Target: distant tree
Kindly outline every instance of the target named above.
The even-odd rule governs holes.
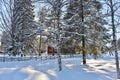
[[[39,19],[38,18],[38,23],[42,26],[46,26],[47,24],[46,25],[48,18],[47,20],[48,15],[49,9],[48,9],[45,7],[40,7],[37,15]]]

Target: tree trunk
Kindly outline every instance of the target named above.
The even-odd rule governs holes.
[[[80,6],[81,4],[81,14],[82,26],[82,35],[83,33],[82,38],[82,57],[83,55],[82,60],[83,58],[83,64],[86,64],[86,58],[85,45],[85,34],[84,36],[85,30],[84,23],[84,19],[83,6],[83,0],[81,0],[80,4],[81,2]]]
[[[58,17],[57,22],[58,33],[57,36],[58,40],[57,41],[57,52],[58,58],[59,70],[60,72],[62,69],[62,65],[60,64],[62,64],[61,60],[60,47],[60,29],[59,31],[60,25],[59,26],[60,22],[59,24],[60,18],[60,16],[58,14],[57,19]]]
[[[56,47],[58,47],[57,51],[58,57],[59,71],[63,70],[62,69],[61,54],[60,51],[60,21],[61,9],[60,11],[61,7],[60,9],[61,3],[60,5],[61,1],[62,0],[59,0],[57,4],[58,4],[58,9],[56,10],[57,12],[56,16],[57,18],[57,26],[58,32],[57,36],[58,40],[57,39],[58,46]]]
[[[39,43],[39,56],[41,56],[41,34],[40,32]]]
[[[117,78],[120,79],[120,75],[119,64],[118,54],[117,49],[116,36],[116,30],[114,22],[114,13],[113,4],[112,0],[110,0],[111,7],[110,5],[111,11],[111,21],[112,25],[113,39],[113,44],[112,44],[114,48],[115,54],[116,66],[117,74]]]

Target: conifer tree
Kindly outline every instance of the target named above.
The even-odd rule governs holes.
[[[30,35],[33,28],[33,18],[34,20],[33,10],[32,1],[30,0],[14,0],[13,16],[12,17],[12,29],[11,27],[12,34],[11,39],[12,37],[12,44],[13,54],[16,55],[18,53],[22,53],[24,51],[25,47],[29,45],[30,43],[30,39],[32,38],[28,37]]]
[[[104,45],[102,46],[98,45],[99,43],[103,44],[101,40],[101,42],[97,41],[101,38],[103,39],[100,39],[104,41],[105,35],[106,37],[106,41],[104,43],[109,39],[109,35],[108,37],[107,32],[108,31],[103,25],[107,24],[105,20],[102,18],[100,17],[103,15],[100,15],[100,11],[102,6],[100,2],[95,0],[71,0],[71,1],[68,7],[67,12],[67,13],[64,18],[68,26],[69,27],[65,29],[68,31],[72,31],[70,32],[74,33],[74,37],[72,34],[72,38],[73,36],[75,40],[76,38],[76,42],[80,45],[78,46],[82,46],[83,44],[81,44],[81,40],[82,42],[87,41],[84,44],[84,45],[88,45],[83,47],[85,48],[81,50],[84,50],[82,51],[89,49],[93,49],[90,47],[93,47],[95,52],[92,51],[94,50],[89,50],[89,52],[94,53],[96,56],[97,50],[97,49],[104,46]],[[93,44],[94,44],[93,46],[89,46]],[[86,51],[85,54],[87,53]],[[83,37],[84,35],[84,39]]]

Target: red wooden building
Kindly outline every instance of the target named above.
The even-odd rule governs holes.
[[[49,55],[54,55],[56,53],[56,49],[54,47],[50,46],[48,46],[48,50],[47,48],[48,52]]]

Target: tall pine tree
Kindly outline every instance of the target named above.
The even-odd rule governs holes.
[[[79,44],[78,46],[82,47],[83,46],[83,43],[82,45],[81,41],[84,42],[83,40],[83,36],[84,36],[84,40],[86,41],[84,45],[86,45],[88,46],[84,46],[84,50],[83,48],[80,49],[84,51],[86,51],[90,53],[94,53],[95,56],[98,52],[98,47],[99,49],[103,47],[105,45],[101,46],[99,43],[103,44],[102,41],[98,41],[103,39],[104,43],[108,41],[104,41],[109,39],[109,37],[106,32],[108,31],[103,25],[107,24],[106,23],[104,19],[100,17],[102,16],[99,14],[102,6],[100,2],[95,0],[72,0],[69,5],[67,11],[67,13],[64,18],[68,26],[66,29],[66,30],[71,32],[75,34],[70,36],[72,36],[71,40],[72,38],[73,40],[73,36],[77,44]]]
[[[32,1],[30,0],[14,0],[14,6],[12,20],[12,29],[11,27],[12,34],[11,39],[12,37],[12,51],[13,55],[15,55],[19,53],[22,53],[24,51],[25,47],[29,45],[30,43],[30,39],[29,35],[31,34],[33,27],[33,18],[34,20],[33,10]]]

